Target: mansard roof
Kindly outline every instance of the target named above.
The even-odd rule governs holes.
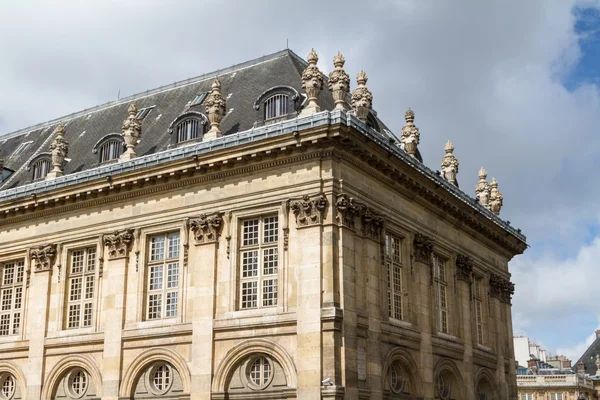
[[[586,375],[595,376],[597,371],[596,360],[596,355],[600,356],[600,335],[597,335],[596,339],[592,343],[582,355],[577,362],[572,365],[572,370],[577,372],[577,365],[579,362],[583,362],[585,368],[584,371]]]
[[[227,99],[227,114],[221,124],[221,130],[225,136],[250,129],[262,119],[254,105],[258,97],[268,89],[278,86],[287,86],[302,94],[301,74],[307,63],[292,51],[287,49],[282,51],[224,69],[120,99],[31,127],[0,136],[0,159],[4,159],[4,167],[16,172],[0,184],[0,193],[5,190],[18,187],[32,182],[32,174],[26,167],[37,154],[49,151],[53,131],[59,123],[64,123],[66,132],[65,138],[69,144],[68,161],[64,167],[64,175],[91,169],[99,166],[99,157],[93,153],[94,146],[107,134],[120,133],[122,124],[127,115],[128,107],[133,101],[139,110],[148,107],[154,107],[143,120],[141,141],[136,147],[136,153],[141,156],[157,153],[173,147],[169,131],[170,124],[181,115],[189,111],[205,113],[205,105],[188,106],[199,93],[209,92],[214,78],[218,76],[222,85],[222,93]],[[334,105],[333,98],[325,85],[320,95],[319,102],[323,110],[332,110]],[[27,142],[31,142],[18,156],[11,156],[20,145]],[[381,121],[377,121],[381,127],[385,127]]]

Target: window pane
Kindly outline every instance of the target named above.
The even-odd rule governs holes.
[[[257,307],[257,284],[256,280],[251,282],[242,282],[242,301],[241,308],[253,308]]]
[[[168,292],[166,298],[166,317],[173,317],[177,316],[178,297],[178,293],[176,292]]]
[[[95,270],[96,256],[96,248],[89,248],[87,252],[87,272],[91,272]]]
[[[14,309],[20,309],[22,304],[22,287],[16,287],[15,290],[15,296],[14,305]]]
[[[263,281],[263,306],[267,307],[268,306],[273,306],[277,305],[277,279],[267,279]]]
[[[174,258],[179,257],[180,252],[179,247],[180,249],[180,234],[178,233],[173,233],[168,235],[168,258]]]
[[[13,327],[12,334],[18,334],[20,331],[20,321],[21,323],[20,313],[15,313],[13,317]]]
[[[68,327],[71,328],[78,328],[80,324],[80,315],[81,305],[79,304],[71,304],[70,306],[69,304],[68,323]]]
[[[92,318],[92,308],[93,304],[91,303],[86,303],[84,305],[83,327],[91,326]]]
[[[277,242],[278,238],[278,217],[272,217],[264,218],[264,240],[263,238],[264,243],[270,243]]]
[[[4,268],[3,281],[3,285],[9,285],[13,284],[14,278],[15,268],[15,264],[13,263],[8,263],[10,264],[5,264]]]
[[[249,220],[244,221],[243,226],[243,246],[254,245],[258,244],[259,236],[259,219]]]
[[[153,261],[163,260],[164,258],[165,236],[156,236],[151,238],[150,255],[150,260]]]
[[[86,277],[85,299],[92,299],[94,295],[94,276],[92,275]]]
[[[155,265],[150,267],[150,275],[149,290],[158,290],[162,289],[163,285],[163,266],[162,264],[160,265]]]
[[[24,270],[24,262],[21,261],[16,263],[16,283],[21,283],[23,282]]]
[[[5,311],[6,310],[11,310],[12,302],[12,296],[13,290],[11,289],[3,289],[2,292],[1,306],[1,310]]]
[[[71,278],[70,281],[70,292],[69,301],[76,301],[81,299],[82,285],[82,277],[77,277],[75,278]]]
[[[5,336],[10,334],[10,314],[5,314],[0,316],[0,334],[1,336]]]
[[[258,253],[257,249],[252,251],[247,251],[242,253],[242,278],[253,277],[258,275]]]
[[[278,273],[278,248],[269,248],[264,250],[263,267],[263,275],[272,275]]]
[[[167,288],[174,288],[178,286],[178,285],[179,263],[169,263],[167,269]]]
[[[84,260],[84,251],[82,250],[72,251],[71,264],[71,274],[77,274],[83,272]]]
[[[150,294],[148,304],[148,319],[156,319],[161,317],[162,309],[162,294]]]

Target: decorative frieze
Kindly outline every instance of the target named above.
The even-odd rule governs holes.
[[[297,227],[301,227],[321,224],[324,218],[328,203],[326,198],[323,194],[319,194],[311,198],[311,197],[307,195],[298,200],[290,200],[289,205],[290,209],[294,214],[296,218],[296,223]]]
[[[419,233],[416,233],[414,237],[413,243],[413,247],[414,251],[415,261],[424,263],[428,265],[431,265],[432,254],[433,250],[433,240],[429,238],[429,237]]]
[[[490,286],[490,296],[497,298],[502,302],[509,304],[511,304],[512,295],[514,294],[514,284],[508,280],[505,279],[497,275],[492,273],[489,280]]]
[[[456,277],[458,280],[462,280],[470,283],[472,279],[473,264],[471,259],[467,256],[459,254],[456,259]]]
[[[217,212],[210,214],[202,214],[196,218],[191,219],[189,223],[195,239],[197,245],[198,244],[213,243],[218,241],[224,224],[222,213]]]
[[[55,261],[57,253],[57,244],[43,244],[29,250],[31,260],[34,265],[34,271],[37,272],[50,271]]]
[[[134,230],[130,228],[127,228],[122,230],[118,230],[111,234],[104,235],[104,244],[108,249],[108,256],[109,260],[114,259],[125,257],[127,256],[129,251],[130,247],[134,240]]]

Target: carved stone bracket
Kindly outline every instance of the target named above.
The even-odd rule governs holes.
[[[302,227],[321,224],[324,218],[328,204],[326,197],[322,194],[319,194],[311,198],[311,197],[307,195],[303,196],[302,199],[289,201],[290,210],[295,214],[297,227]]]
[[[471,259],[467,256],[459,254],[456,259],[456,278],[459,280],[465,281],[469,283],[472,281],[472,276],[473,264]]]
[[[419,233],[416,233],[413,242],[415,261],[424,263],[428,265],[432,265],[433,240],[426,236]]]
[[[197,245],[217,242],[221,234],[224,222],[222,217],[223,213],[215,212],[217,213],[206,214],[202,214],[196,218],[192,218],[189,223]]]
[[[134,229],[129,228],[121,230],[117,230],[111,234],[104,235],[104,245],[108,247],[108,256],[109,260],[114,259],[126,257],[128,254],[129,249],[134,240]]]
[[[381,239],[380,235],[384,225],[384,218],[378,213],[364,204],[357,202],[354,198],[349,196],[346,194],[338,194],[336,202],[336,220],[341,225],[353,229],[355,228],[355,223],[358,217],[360,217],[361,225],[361,235],[367,237],[377,240]]]
[[[490,282],[490,296],[497,298],[502,302],[509,304],[511,304],[512,295],[514,294],[514,284],[508,280],[505,279],[495,274],[491,274],[489,284]]]
[[[338,194],[336,202],[336,219],[338,223],[349,228],[354,229],[355,223],[355,219],[361,212],[363,208],[363,205],[357,202],[351,197],[346,194]]]
[[[363,236],[371,238],[375,240],[381,240],[381,232],[384,224],[384,220],[382,216],[374,211],[368,207],[364,207],[364,211],[362,212],[361,221],[362,221],[361,232]]]
[[[57,244],[44,244],[37,247],[30,249],[30,253],[31,259],[34,264],[34,271],[36,272],[51,271],[55,261],[57,253]]]

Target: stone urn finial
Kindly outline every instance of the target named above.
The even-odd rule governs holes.
[[[221,93],[221,82],[217,76],[212,84],[212,89],[205,101],[205,107],[211,126],[210,130],[204,135],[203,140],[211,140],[222,136],[222,133],[220,129],[220,124],[226,112],[226,100]]]
[[[492,178],[490,185],[489,208],[495,215],[499,215],[503,204],[503,196],[498,189],[498,183],[496,179]]]
[[[52,156],[53,170],[49,172],[46,176],[47,180],[56,178],[63,175],[63,165],[65,158],[68,154],[68,143],[64,137],[65,133],[65,129],[63,124],[59,124],[54,132],[55,136],[50,146]]]
[[[454,146],[449,139],[445,146],[445,155],[442,159],[441,165],[442,171],[442,176],[450,183],[458,187],[456,177],[458,172],[459,166],[459,162],[453,154]]]
[[[480,204],[487,208],[488,208],[489,204],[490,190],[490,186],[486,179],[487,179],[487,171],[482,167],[479,171],[479,180],[476,186],[475,192]]]
[[[420,141],[420,133],[418,129],[414,123],[415,116],[414,112],[409,108],[405,114],[406,125],[402,129],[401,137],[401,141],[404,145],[404,149],[411,157],[416,158],[417,147]]]
[[[343,68],[345,63],[345,60],[342,54],[338,51],[337,55],[333,58],[335,69],[329,74],[328,87],[335,101],[335,110],[347,110],[348,106],[346,102],[346,98],[350,89],[350,78]]]
[[[128,106],[128,117],[123,121],[122,128],[122,134],[127,148],[125,152],[120,156],[120,160],[129,160],[136,157],[137,155],[134,150],[142,134],[142,125],[141,120],[137,118],[138,110],[137,106],[133,103]]]
[[[302,74],[302,88],[306,91],[308,98],[308,105],[301,111],[300,116],[310,115],[321,111],[320,107],[318,104],[318,96],[323,87],[324,82],[323,75],[317,66],[318,56],[314,49],[312,49],[308,56],[307,60],[309,65],[305,69]]]
[[[368,79],[367,75],[362,69],[357,76],[357,87],[352,93],[352,106],[354,110],[357,117],[362,121],[366,123],[369,111],[372,107],[373,96],[369,89],[365,86]]]

